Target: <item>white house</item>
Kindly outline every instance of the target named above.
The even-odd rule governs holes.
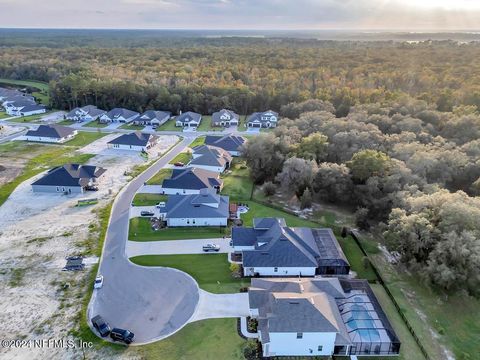
[[[226,151],[221,148],[215,146],[207,145],[200,145],[193,148],[192,159],[189,164],[189,166],[200,168],[207,170],[221,173],[230,167],[232,160],[232,156]]]
[[[88,106],[74,108],[64,117],[69,120],[82,122],[83,121],[89,121],[96,120],[106,113],[106,111],[99,109],[95,106],[91,105],[86,105]]]
[[[207,135],[205,139],[205,145],[209,145],[217,147],[229,152],[232,156],[236,157],[241,155],[242,146],[246,142],[246,138],[239,136],[232,135],[227,135],[221,136],[211,135]]]
[[[325,275],[349,275],[350,266],[331,229],[314,229],[301,227],[297,228],[287,227],[284,218],[254,218],[253,227],[232,227],[232,243],[235,253],[241,254],[244,276],[313,276],[318,274]]]
[[[42,142],[51,143],[63,143],[68,141],[72,139],[77,135],[78,131],[71,128],[65,126],[55,125],[41,125],[35,130],[30,130],[25,134],[24,139],[28,141]]]
[[[18,115],[23,116],[27,116],[45,113],[46,111],[46,107],[42,105],[32,104],[34,105],[28,105],[22,108],[18,111]]]
[[[197,127],[199,126],[202,119],[202,118],[201,114],[189,111],[181,114],[175,118],[176,126],[189,127]]]
[[[198,168],[185,168],[181,169],[173,169],[171,177],[162,181],[162,193],[170,195],[184,195],[199,194],[202,189],[210,189],[217,193],[223,188],[223,182],[217,172],[213,172]]]
[[[249,290],[249,304],[251,316],[258,320],[258,333],[264,357],[285,356],[300,356],[304,357],[342,355],[361,355],[376,356],[398,355],[400,350],[400,342],[369,286],[367,280],[360,280],[329,278],[253,278]]]
[[[239,123],[239,115],[234,112],[230,110],[224,109],[221,110],[213,113],[212,116],[212,125],[215,126],[223,126],[227,127],[232,126],[237,126]]]
[[[162,216],[166,221],[168,227],[193,227],[216,226],[227,226],[229,215],[229,197],[218,195],[215,191],[211,191],[207,189],[202,189],[199,194],[193,195],[170,195],[166,203],[165,207],[160,210]]]
[[[142,151],[147,151],[158,143],[159,137],[151,134],[138,132],[133,132],[135,133],[123,134],[107,143],[107,147],[109,148],[125,150]]]
[[[140,125],[142,125],[159,126],[163,124],[171,118],[171,112],[161,111],[148,110],[143,113],[133,120],[133,124]]]
[[[122,108],[115,108],[113,109],[107,113],[102,115],[99,120],[102,122],[109,123],[115,122],[126,123],[132,122],[134,120],[139,116],[139,113],[137,112]]]
[[[265,112],[256,112],[250,115],[246,122],[246,127],[259,128],[273,128],[277,126],[278,120],[278,113],[273,111],[269,110]]]
[[[47,112],[44,106],[38,105],[33,101],[26,99],[21,99],[13,101],[8,101],[4,102],[4,106],[6,113],[12,116],[24,116],[41,113]],[[22,110],[25,109],[25,111]]]

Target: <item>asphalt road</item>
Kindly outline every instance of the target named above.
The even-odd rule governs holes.
[[[199,289],[196,281],[187,274],[172,268],[150,267],[143,267],[135,265],[128,260],[125,253],[128,231],[130,206],[136,191],[153,175],[186,147],[191,142],[192,138],[185,138],[168,153],[147,170],[132,181],[121,191],[114,202],[98,273],[104,275],[104,285],[102,289],[95,290],[89,304],[87,315],[89,323],[92,317],[99,314],[113,327],[125,328],[135,333],[135,344],[149,343],[166,337],[177,331],[187,323],[194,313],[199,300]]]

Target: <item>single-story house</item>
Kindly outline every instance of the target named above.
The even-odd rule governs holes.
[[[201,114],[189,111],[179,115],[175,118],[176,126],[189,127],[197,127],[199,126],[202,119],[202,118]]]
[[[303,227],[287,227],[284,218],[254,218],[253,227],[233,227],[232,232],[232,244],[235,252],[241,255],[244,276],[303,276],[326,275],[349,275],[350,266],[332,230],[327,228],[321,229],[314,229]]]
[[[138,125],[143,125],[158,126],[163,124],[171,118],[171,112],[161,111],[148,110],[143,113],[133,120],[133,124]]]
[[[271,278],[267,279],[253,278],[248,292],[250,313],[258,322],[258,333],[264,357],[289,356],[308,357],[340,355],[346,356],[351,355],[386,356],[399,354],[401,344],[378,301],[366,280],[346,279],[316,277],[318,278]]]
[[[175,194],[179,195],[192,194],[199,194],[202,189],[210,189],[219,192],[223,186],[223,180],[221,180],[218,173],[198,168],[187,168],[183,169],[174,169],[170,178],[168,179],[164,179],[162,183],[162,193],[171,195]]]
[[[35,101],[31,100],[21,97],[21,98],[11,101],[6,101],[3,103],[6,113],[12,116],[20,116],[20,113],[22,109],[27,107],[34,106],[36,105]],[[45,112],[45,108],[43,108],[43,112]]]
[[[112,140],[107,143],[108,148],[127,150],[142,151],[146,151],[158,143],[159,137],[151,134],[138,132],[135,132],[127,134],[123,134]]]
[[[208,189],[202,189],[199,194],[185,195],[169,195],[165,207],[160,210],[162,216],[166,221],[168,227],[192,227],[215,226],[227,226],[229,215],[229,197],[220,195],[215,192]]]
[[[193,148],[192,159],[188,165],[191,166],[221,173],[230,167],[232,160],[232,156],[226,151],[218,147],[213,146],[209,145],[201,145]]]
[[[65,118],[69,120],[82,122],[83,121],[87,121],[98,120],[102,115],[106,114],[106,111],[99,109],[93,105],[87,105],[83,107],[79,107],[75,108],[68,113]]]
[[[62,166],[56,167],[48,171],[47,174],[32,184],[32,188],[33,192],[67,193],[82,193],[87,190],[89,186],[94,186],[100,177],[105,173],[106,169],[97,166],[74,164],[67,164]]]
[[[25,96],[26,94],[15,89],[1,88],[0,89],[0,102],[2,102],[2,103],[6,100],[10,98],[13,98]]]
[[[25,135],[25,140],[30,141],[40,142],[55,143],[63,143],[72,139],[77,135],[78,131],[69,127],[58,125],[41,125],[35,130],[29,130]]]
[[[46,107],[42,105],[34,104],[30,105],[28,105],[22,108],[18,111],[18,115],[23,116],[28,116],[37,114],[41,114],[46,112]]]
[[[139,113],[137,112],[122,108],[115,108],[99,117],[100,122],[108,123],[115,122],[127,123],[131,122],[139,116]]]
[[[212,116],[212,125],[215,126],[227,126],[225,127],[233,126],[237,126],[239,123],[239,115],[234,112],[230,110],[224,109],[221,110],[213,113]]]
[[[229,135],[221,136],[207,135],[205,139],[205,144],[217,147],[222,149],[228,152],[233,156],[240,156],[241,152],[241,146],[246,142],[245,138],[241,136]]]
[[[246,127],[259,128],[275,128],[278,123],[278,113],[270,110],[265,112],[256,112],[250,115],[247,119],[246,123]]]

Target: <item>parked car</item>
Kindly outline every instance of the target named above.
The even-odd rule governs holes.
[[[220,246],[216,244],[207,244],[202,247],[202,248],[204,252],[208,252],[213,251],[218,252],[220,250]]]
[[[125,342],[123,343],[128,344],[129,344],[133,341],[134,335],[133,333],[128,330],[126,330],[118,328],[113,328],[110,333],[110,337],[115,341]]]
[[[182,162],[177,162],[173,164],[175,165],[173,166],[182,167],[186,165]]]
[[[164,202],[160,202],[156,204],[156,208],[161,208],[166,206],[166,203]]]
[[[91,185],[87,185],[86,187],[85,185],[85,190],[88,191],[97,191],[99,190],[98,186]]]
[[[143,216],[149,217],[154,216],[154,212],[145,210],[143,211],[141,211],[140,215]]]
[[[104,281],[103,275],[98,275],[95,280],[94,285],[94,289],[99,289],[103,287],[103,279]]]
[[[104,320],[100,315],[97,315],[91,319],[92,324],[97,331],[99,332],[102,337],[106,337],[110,334],[111,330],[110,326]]]

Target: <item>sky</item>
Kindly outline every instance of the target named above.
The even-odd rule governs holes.
[[[480,0],[0,0],[0,28],[103,28],[126,29],[270,29],[292,30],[299,29],[393,30],[410,31],[480,30]]]

